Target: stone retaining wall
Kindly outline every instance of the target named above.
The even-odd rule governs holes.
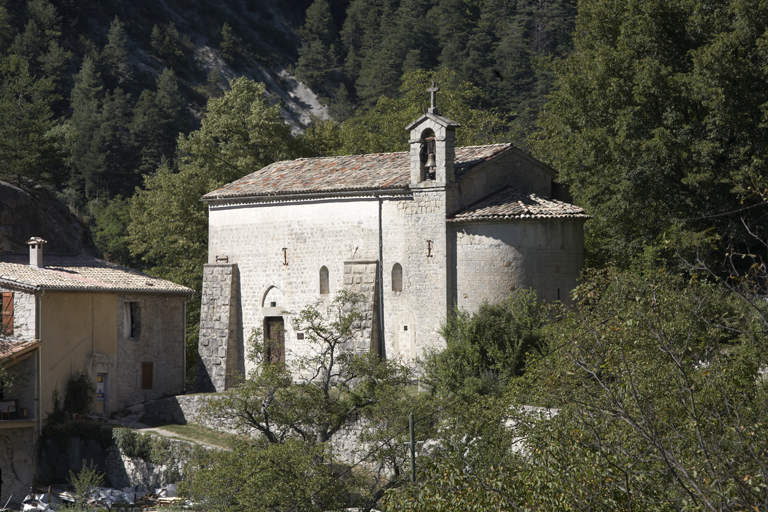
[[[181,424],[194,423],[201,426],[228,433],[239,434],[244,433],[236,428],[233,422],[213,417],[204,410],[206,403],[211,400],[216,399],[217,395],[207,394],[196,394],[194,395],[181,395],[151,402],[144,405],[144,414],[141,421],[152,423],[174,423]],[[358,441],[364,425],[358,423],[347,428],[336,434],[331,443],[335,453],[342,462],[350,464],[356,463],[361,457],[361,453],[371,447],[367,444]],[[260,434],[254,428],[244,434],[256,437]]]

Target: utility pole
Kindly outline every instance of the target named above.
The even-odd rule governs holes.
[[[415,451],[416,445],[424,442],[422,441],[417,443],[415,440],[414,423],[414,418],[413,413],[409,413],[409,421],[410,441],[403,444],[410,446],[410,457],[411,475],[410,479],[412,483],[416,483],[416,474]]]
[[[414,419],[413,413],[410,413],[409,418],[410,442],[410,452],[411,474],[411,482],[414,483],[416,482],[416,476],[415,453],[415,444]]]

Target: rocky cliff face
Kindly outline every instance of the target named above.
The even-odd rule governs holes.
[[[16,184],[0,181],[0,247],[4,251],[24,253],[29,250],[25,242],[32,236],[42,237],[48,242],[44,251],[53,254],[79,254],[83,253],[93,256],[98,256],[98,251],[93,241],[89,227],[70,212],[69,208],[56,198],[53,193],[41,186],[30,182]]]

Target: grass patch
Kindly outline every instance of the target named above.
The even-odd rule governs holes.
[[[178,425],[180,424],[169,424],[165,425],[157,425],[156,427],[174,434],[188,440],[224,448],[228,447],[232,441],[248,439],[244,437],[207,428],[194,424]]]

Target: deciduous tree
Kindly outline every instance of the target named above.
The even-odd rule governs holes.
[[[768,174],[768,100],[765,33],[768,28],[768,8],[764,2],[750,0],[636,1],[591,0],[580,3],[574,52],[557,65],[557,82],[541,120],[541,129],[532,140],[535,154],[560,171],[560,179],[569,185],[575,198],[594,218],[588,223],[587,244],[591,261],[597,264],[605,260],[626,261],[658,247],[660,238],[674,227],[684,233],[698,233],[713,227],[726,244],[750,244],[743,237],[739,215],[728,213],[760,202],[753,190]],[[764,214],[763,207],[743,212],[749,220]]]

